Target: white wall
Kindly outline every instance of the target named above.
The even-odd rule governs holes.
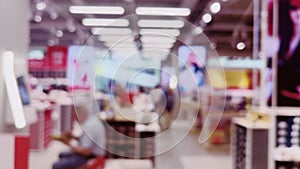
[[[26,56],[29,46],[29,35],[30,31],[29,26],[30,17],[31,15],[29,5],[29,0],[0,0],[0,24],[1,22],[0,29],[0,57],[4,51],[9,50],[14,52],[16,57],[15,68],[15,73],[18,75],[23,74],[27,75],[27,67]],[[3,119],[5,112],[8,113],[8,104],[5,89],[2,73],[2,68],[0,65],[0,127],[0,131],[3,130]],[[2,64],[0,58],[0,64]]]

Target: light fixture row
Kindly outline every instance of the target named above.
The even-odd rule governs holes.
[[[161,7],[137,7],[135,11],[136,15],[143,15],[162,16],[186,16],[190,15],[190,11],[191,12],[189,8],[181,8]],[[125,9],[123,7],[119,6],[70,6],[69,8],[69,12],[75,14],[100,14],[117,15],[121,15],[125,13]]]
[[[153,20],[140,19],[137,23],[138,26],[144,28],[150,27],[153,28],[180,28],[184,27],[184,21],[180,20]],[[115,19],[97,18],[85,18],[82,20],[82,24],[85,26],[103,26],[122,27],[128,27],[129,25],[129,21],[126,19]]]
[[[129,28],[120,28],[102,27],[92,27],[91,30],[92,34],[97,35],[110,35],[121,36],[132,35],[133,33],[133,31]],[[138,32],[142,35],[157,36],[176,37],[180,35],[180,30],[178,29],[155,29],[141,28]]]

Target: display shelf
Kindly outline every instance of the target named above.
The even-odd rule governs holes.
[[[276,164],[276,168],[274,169],[299,169],[300,167],[300,163],[298,162],[293,162],[281,161],[277,161],[275,162]]]
[[[290,168],[294,167],[295,168],[299,167],[299,164],[295,165],[296,161],[298,164],[300,161],[300,133],[299,135],[300,127],[300,109],[294,108],[286,108],[280,107],[282,108],[271,108],[266,110],[272,115],[272,126],[271,131],[269,138],[270,140],[269,153],[272,154],[269,159],[269,169],[272,169]]]
[[[244,127],[246,128],[253,129],[269,129],[271,125],[269,122],[261,121],[254,122],[247,120],[243,118],[233,118],[233,123]]]
[[[231,144],[232,148],[231,148],[233,156],[233,165],[234,169],[266,169],[268,164],[268,131],[270,127],[270,123],[264,122],[252,122],[248,121],[243,118],[233,118],[232,122],[233,126],[232,130],[233,134]]]
[[[278,147],[280,148],[275,148],[273,152],[273,157],[275,161],[290,162],[300,162],[300,147]]]
[[[39,151],[44,149],[48,147],[51,142],[51,140],[50,136],[52,135],[53,129],[53,122],[51,117],[52,115],[52,108],[49,107],[43,111],[38,111],[38,118],[37,122],[31,124],[29,128],[30,132],[30,149],[32,150]]]
[[[212,89],[210,92],[214,95],[218,96],[219,94],[220,96],[229,95],[235,97],[253,97],[254,93],[253,89]]]
[[[264,65],[263,60],[259,59],[253,60],[255,59],[247,59],[243,58],[235,59],[230,59],[227,57],[217,57],[219,58],[214,59],[216,58],[209,59],[207,62],[207,66],[208,66],[211,68],[215,68],[232,69],[262,69]]]
[[[148,159],[152,161],[153,165],[155,165],[155,138],[156,132],[160,131],[158,124],[153,123],[148,125],[138,124],[134,121],[126,120],[122,118],[117,120],[115,119],[104,122],[106,129],[106,135],[107,139],[106,143],[107,153],[107,158],[117,159],[122,158],[130,159],[131,158],[144,159]]]

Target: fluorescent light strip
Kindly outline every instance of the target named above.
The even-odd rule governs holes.
[[[125,12],[124,8],[119,6],[70,6],[69,8],[69,12],[75,14],[103,14],[120,15],[125,13]]]
[[[186,16],[190,15],[191,12],[189,8],[174,8],[156,7],[137,7],[136,10],[136,14],[139,15],[145,15],[162,16]]]
[[[129,48],[136,48],[136,47],[135,43],[125,43],[111,42],[105,42],[105,45],[110,48],[111,47],[112,47],[116,48],[114,47],[118,48],[119,47],[124,48],[128,47]]]
[[[14,121],[15,127],[21,129],[19,128],[24,128],[26,125],[25,117],[24,114],[23,107],[20,96],[19,91],[17,84],[16,79],[14,72],[14,53],[9,51],[2,53],[2,71],[4,75],[4,80],[7,91],[8,97]]]
[[[110,26],[125,27],[129,25],[129,21],[126,19],[112,19],[96,18],[85,18],[82,20],[82,24],[85,26]]]
[[[92,28],[91,30],[93,34],[103,35],[107,35],[111,34],[116,35],[127,35],[132,34],[132,30],[128,28]]]
[[[134,37],[130,36],[124,36],[108,35],[100,35],[99,38],[100,41],[104,41],[107,42],[112,41],[117,43],[118,41],[118,43],[123,42],[132,42],[134,41]]]
[[[171,36],[175,36],[175,37],[180,35],[180,31],[177,29],[140,29],[140,34],[143,35],[158,35]]]
[[[138,52],[137,48],[127,48],[129,47],[125,48],[119,47],[116,47],[109,49],[115,53],[122,53],[120,54],[129,53],[134,53]]]
[[[146,58],[159,58],[161,60],[165,60],[168,56],[170,54],[170,50],[165,49],[161,50],[163,49],[156,50],[158,49],[154,50],[143,50],[141,53],[142,56]]]
[[[138,26],[141,27],[146,27],[163,28],[182,28],[184,26],[184,22],[180,20],[148,20],[142,19],[138,21]]]
[[[162,48],[165,49],[163,48],[169,49],[173,47],[173,44],[171,43],[144,43],[142,44],[143,48]]]
[[[146,54],[161,55],[169,54],[170,53],[170,49],[159,49],[155,48],[157,49],[143,49],[142,52]]]
[[[151,42],[156,43],[175,43],[176,41],[176,39],[175,38],[165,37],[161,36],[163,37],[154,37],[146,36],[142,36],[141,39],[141,41],[145,43],[149,42],[153,43]]]

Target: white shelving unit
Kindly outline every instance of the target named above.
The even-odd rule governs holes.
[[[248,121],[243,118],[233,118],[232,123],[233,121],[233,128],[232,126],[233,134],[231,144],[232,148],[231,149],[233,157],[233,169],[266,169],[268,164],[268,131],[270,124],[266,122],[252,122]]]
[[[269,169],[284,169],[291,168],[293,169],[300,168],[300,108],[275,108],[277,109],[272,109],[266,110],[271,114],[271,118],[272,124],[269,136]]]

